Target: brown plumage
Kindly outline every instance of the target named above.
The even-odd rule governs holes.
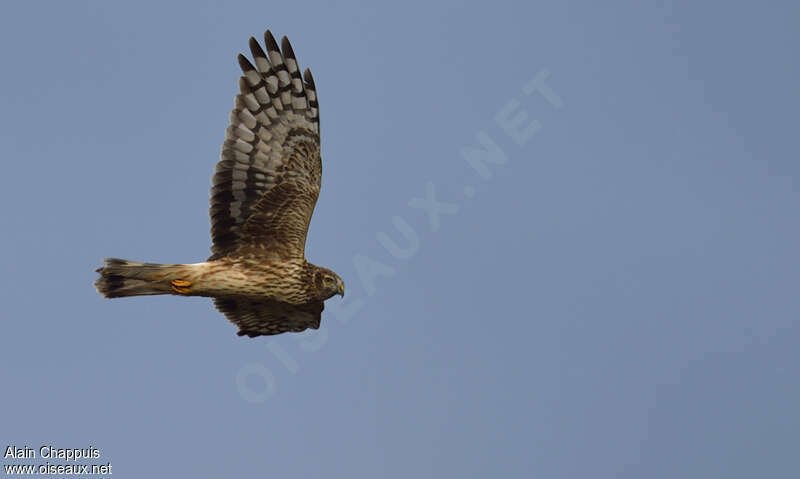
[[[221,155],[213,176],[210,203],[212,254],[205,263],[164,265],[107,258],[95,285],[100,293],[109,298],[158,294],[169,294],[213,297],[216,307],[240,328],[238,334],[252,337],[319,327],[325,300],[336,294],[344,294],[344,283],[334,272],[307,262],[305,258],[306,235],[320,189],[322,169],[320,153],[318,104],[315,84],[308,68],[302,76],[288,38],[283,37],[280,48],[268,29],[264,36],[266,53],[253,37],[249,40],[255,66],[242,55],[237,58],[244,74],[239,80],[240,93],[236,97]]]

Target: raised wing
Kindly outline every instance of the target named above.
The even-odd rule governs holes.
[[[281,49],[268,29],[264,34],[267,54],[253,37],[249,40],[255,66],[242,55],[237,58],[244,74],[239,80],[240,93],[236,96],[221,156],[212,179],[210,207],[212,246],[211,260],[225,256],[234,251],[246,250],[254,256],[303,257],[307,230],[318,197],[321,181],[318,104],[313,78],[307,68],[302,78],[288,38],[283,37]]]
[[[285,332],[300,332],[309,328],[318,329],[320,325],[321,316],[324,306],[323,302],[314,302],[298,305],[268,300],[255,300],[232,298],[215,298],[214,303],[218,310],[225,314],[228,320],[239,327],[238,336],[244,336],[255,337],[263,335],[273,335]]]

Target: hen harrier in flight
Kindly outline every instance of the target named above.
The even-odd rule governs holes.
[[[305,258],[306,235],[321,186],[321,168],[318,105],[314,81],[308,68],[301,74],[288,38],[282,37],[281,48],[268,29],[264,35],[266,53],[253,37],[249,43],[255,66],[242,54],[237,57],[243,71],[221,154],[212,179],[210,205],[212,254],[206,262],[193,264],[165,264],[143,263],[111,258],[105,260],[94,286],[106,298],[165,294],[212,297],[217,308],[239,328],[238,335],[252,337],[319,328],[325,300],[336,294],[344,295],[344,282],[331,270],[311,264]]]

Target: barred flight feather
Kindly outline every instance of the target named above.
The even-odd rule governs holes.
[[[242,54],[237,58],[243,72],[222,151],[222,160],[217,164],[212,181],[210,214],[212,222],[211,234],[213,242],[211,260],[217,259],[246,248],[257,254],[291,256],[304,255],[305,233],[299,234],[302,229],[306,231],[319,193],[321,178],[318,107],[315,86],[310,71],[306,70],[306,81],[301,76],[293,50],[287,38],[282,37],[282,50],[268,30],[265,34],[266,53],[253,37],[249,43],[255,66]],[[248,226],[258,222],[252,215],[263,215],[263,204],[275,204],[277,197],[291,199],[292,204],[303,209],[303,214],[269,220],[273,224],[277,221],[303,220],[291,226],[290,242],[286,242],[287,235],[272,234],[277,230]],[[276,186],[282,184],[279,193],[270,193]]]

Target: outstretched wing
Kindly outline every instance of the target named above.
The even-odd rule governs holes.
[[[300,332],[310,328],[319,329],[324,304],[320,301],[297,305],[268,300],[255,300],[227,298],[215,298],[214,303],[218,310],[225,314],[228,320],[239,327],[238,336],[244,336],[255,337],[263,335],[273,335],[285,332]]]
[[[236,96],[221,156],[212,179],[210,207],[212,246],[211,260],[225,256],[234,251],[246,251],[253,256],[303,257],[307,230],[318,197],[321,181],[318,104],[314,82],[308,69],[301,75],[291,46],[287,38],[283,36],[281,49],[268,29],[264,34],[267,54],[253,37],[249,39],[255,67],[242,54],[237,57],[244,74],[239,80],[240,93]]]

